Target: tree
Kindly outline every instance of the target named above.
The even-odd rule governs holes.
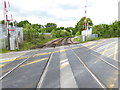
[[[56,30],[54,28],[54,31],[53,29],[51,33],[54,38],[66,37],[70,37],[71,35],[71,33],[64,29],[63,31],[62,29]]]
[[[5,22],[6,21],[2,20],[1,19],[0,24],[5,24]]]
[[[32,24],[27,21],[29,20],[23,20],[25,21],[21,21],[18,23],[17,24],[18,27],[22,27],[26,24]]]
[[[110,27],[106,24],[98,24],[100,25],[95,25],[93,28],[93,32],[94,34],[98,34],[100,38],[101,37],[106,37],[106,33],[108,32],[109,28]]]
[[[24,36],[26,38],[23,38],[27,41],[31,41],[31,39],[39,38],[39,33],[38,28],[36,24],[32,24],[26,23],[28,24],[24,24],[23,28]]]
[[[110,27],[110,31],[112,35],[112,36],[116,37],[120,37],[120,21],[116,21],[112,23],[109,27]]]
[[[57,24],[53,23],[47,23],[45,26],[46,28],[55,26],[56,28],[57,26]]]
[[[63,27],[58,28],[62,30],[65,28]]]
[[[53,31],[52,30],[56,28],[57,26],[57,24],[53,23],[48,23],[44,26],[46,27],[45,31],[49,33]]]
[[[8,24],[12,26],[13,26],[14,21],[13,23],[9,21],[8,20]],[[5,20],[1,20],[0,23],[1,24],[5,24]]]
[[[82,17],[78,23],[77,21],[77,24],[75,26],[75,31],[73,32],[77,33],[79,30],[81,35],[81,30],[82,32],[83,28],[85,17],[83,17],[83,19]],[[87,24],[89,20],[91,24],[92,27],[93,25],[93,23],[91,19],[89,18],[87,18]]]
[[[64,29],[69,32],[73,35],[77,34],[76,33],[75,30],[76,29],[72,27],[68,27]]]
[[[98,34],[100,38],[101,37],[107,38],[112,37],[120,37],[120,33],[119,35],[120,31],[120,21],[116,21],[114,22],[110,25],[106,24],[101,24],[93,26],[93,32],[94,34]]]

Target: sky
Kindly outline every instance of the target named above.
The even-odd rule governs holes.
[[[24,20],[28,20],[30,23],[35,24],[40,24],[44,25],[47,23],[56,23],[58,27],[75,27],[75,26],[80,19],[85,16],[84,11],[85,13],[85,2],[86,0],[9,0],[11,8],[11,12],[13,16],[13,19],[19,22],[20,21]],[[87,0],[87,13],[87,17],[91,18],[92,22],[93,20],[94,25],[97,25],[102,23],[106,24],[110,24],[116,20],[118,20],[118,3],[120,0]],[[2,0],[0,0],[0,20],[2,20],[4,19],[2,3]]]

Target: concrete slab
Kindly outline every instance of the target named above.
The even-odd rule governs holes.
[[[59,87],[64,88],[78,88],[77,84],[75,79],[71,68],[67,57],[66,54],[66,52],[60,52],[60,84],[61,86]],[[63,48],[65,47],[61,47],[61,50],[65,49]]]

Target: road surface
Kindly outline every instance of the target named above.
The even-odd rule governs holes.
[[[43,49],[39,49],[28,52],[20,57],[14,60],[12,59],[4,60],[0,61],[1,65],[1,71],[2,75],[0,76],[0,80],[2,84],[2,88],[31,88],[34,90],[37,88],[118,88],[120,85],[118,82],[118,76],[120,69],[118,66],[118,64],[120,61],[118,58],[119,51],[118,48],[118,39],[116,38],[113,38],[109,39],[104,39],[95,41],[91,41],[86,43],[78,44],[73,44],[61,46],[52,47]]]

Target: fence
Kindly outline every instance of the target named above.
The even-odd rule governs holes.
[[[19,43],[22,43],[23,41],[23,33],[22,28],[16,27],[15,31],[9,31],[10,33],[10,48],[11,50],[15,50],[15,49],[19,48]],[[5,25],[1,24],[0,25],[0,49],[7,49],[8,47],[8,42],[7,31]],[[10,28],[11,28],[11,27],[10,26]]]
[[[6,49],[8,45],[7,37],[7,33],[5,25],[1,24],[0,25],[0,49]]]

